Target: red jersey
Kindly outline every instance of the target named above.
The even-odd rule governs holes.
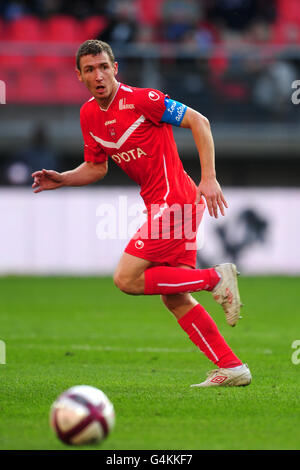
[[[80,113],[81,126],[84,140],[84,161],[99,162],[104,162],[110,157],[119,166],[141,187],[140,193],[148,210],[151,204],[181,204],[194,203],[196,198],[196,185],[184,170],[177,149],[172,130],[172,125],[161,121],[163,115],[166,109],[165,100],[167,95],[157,90],[146,88],[136,88],[119,83],[115,96],[106,110],[102,109],[93,97],[82,106]]]

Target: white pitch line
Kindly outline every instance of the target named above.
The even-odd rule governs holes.
[[[198,351],[196,348],[183,349],[177,348],[164,348],[146,347],[128,348],[108,346],[101,346],[93,345],[95,346],[87,345],[64,345],[66,346],[58,345],[53,345],[45,343],[43,344],[27,344],[19,345],[20,348],[31,349],[43,349],[47,348],[69,350],[67,349],[84,350],[109,351],[127,352],[140,353],[150,352],[151,353],[190,353]]]
[[[189,349],[161,348],[147,347],[129,348],[115,347],[105,346],[101,346],[79,345],[72,345],[72,348],[76,349],[89,350],[111,351],[142,352],[146,352],[169,353],[188,353],[193,352],[196,350],[194,349]]]

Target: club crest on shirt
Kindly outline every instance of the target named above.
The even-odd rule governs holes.
[[[108,127],[108,131],[111,137],[114,138],[116,137],[116,132],[114,127]]]

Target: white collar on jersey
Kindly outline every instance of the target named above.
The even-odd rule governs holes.
[[[101,108],[100,104],[99,107],[101,110],[102,111],[106,112],[106,110],[107,112],[113,102],[117,94],[120,87],[120,82],[116,82],[118,83],[118,86],[114,95],[111,101],[106,109]]]

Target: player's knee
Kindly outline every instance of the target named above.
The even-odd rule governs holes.
[[[120,290],[125,293],[128,294],[135,295],[140,293],[135,281],[129,277],[121,273],[116,273],[113,278],[115,286]]]
[[[128,286],[128,282],[127,282],[125,277],[119,273],[115,273],[113,280],[116,287],[123,292],[127,293]]]

